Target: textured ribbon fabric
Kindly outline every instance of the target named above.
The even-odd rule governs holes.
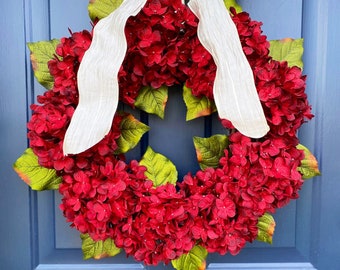
[[[111,128],[112,122],[118,103],[119,96],[118,77],[118,73],[126,53],[127,48],[127,44],[124,32],[126,22],[129,17],[137,15],[144,6],[147,0],[124,0],[120,7],[114,11],[107,17],[99,21],[94,29],[93,38],[90,48],[85,53],[79,68],[77,78],[79,94],[79,103],[75,111],[65,135],[63,147],[64,155],[73,154],[77,154],[90,148],[104,138]]]
[[[199,19],[198,30],[198,37],[201,43],[211,54],[217,66],[216,76],[213,90],[214,98],[219,116],[221,118],[230,120],[235,127],[243,134],[249,137],[256,138],[263,137],[269,130],[269,128],[257,93],[251,68],[244,54],[236,27],[231,18],[224,4],[223,0],[190,0],[188,6]]]

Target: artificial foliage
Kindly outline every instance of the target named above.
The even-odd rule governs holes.
[[[56,40],[29,44],[33,68],[38,81],[47,88],[46,92],[37,97],[37,104],[31,105],[32,116],[28,124],[29,149],[14,164],[15,171],[34,189],[41,190],[52,188],[58,189],[62,197],[60,208],[69,224],[82,234],[84,259],[113,256],[122,251],[147,265],[170,263],[177,269],[204,269],[207,254],[214,252],[237,255],[247,243],[257,239],[271,244],[275,223],[271,214],[297,197],[305,179],[319,174],[317,162],[309,150],[300,144],[297,133],[302,124],[313,117],[305,92],[306,76],[302,74],[300,61],[302,54],[302,42],[288,39],[270,43],[261,30],[261,23],[253,20],[237,6],[237,10],[230,8],[230,15],[237,28],[244,53],[252,69],[257,90],[270,130],[263,138],[252,139],[239,132],[228,119],[219,119],[226,132],[222,134],[214,134],[208,138],[193,138],[200,170],[188,173],[180,180],[175,166],[166,156],[156,152],[149,146],[140,160],[127,160],[124,155],[136,146],[149,127],[130,114],[120,111],[115,114],[110,132],[98,143],[82,153],[64,156],[62,147],[65,134],[78,102],[77,72],[82,59],[92,40],[93,31],[70,32],[70,36]],[[183,98],[187,108],[188,126],[192,119],[214,114],[216,110],[213,93],[216,66],[211,56],[197,38],[197,17],[179,0],[148,0],[141,12],[128,20],[125,29],[128,48],[118,75],[120,102],[134,109],[164,117],[169,87],[178,84],[183,85]],[[95,0],[89,4],[89,13],[94,24],[117,8],[122,1]]]

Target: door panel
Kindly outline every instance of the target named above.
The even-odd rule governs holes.
[[[1,34],[0,43],[0,66],[1,70],[0,81],[0,146],[1,151],[0,158],[0,224],[1,242],[6,244],[0,244],[0,269],[2,265],[10,265],[16,269],[20,269],[22,263],[30,267],[30,234],[29,221],[30,213],[29,208],[30,200],[27,186],[19,181],[15,180],[17,178],[11,167],[15,156],[20,155],[26,147],[26,120],[27,91],[25,78],[26,74],[25,39],[25,21],[17,18],[25,18],[25,12],[23,8],[17,10],[16,5],[22,7],[22,1],[13,1],[13,5],[7,5],[2,1],[0,4],[0,9],[3,13],[0,17]],[[19,253],[21,259],[21,263],[14,257],[12,252],[17,249],[18,244],[16,239],[19,239],[22,249]],[[12,15],[17,13],[17,17]],[[18,213],[14,216],[13,217],[13,213]]]
[[[87,1],[81,0],[14,0],[0,3],[1,9],[5,11],[1,19],[3,37],[0,48],[2,63],[2,70],[6,70],[6,75],[1,75],[0,104],[0,131],[2,146],[1,165],[0,200],[1,219],[0,227],[2,235],[0,258],[0,269],[56,269],[171,269],[171,266],[145,267],[122,254],[115,257],[98,261],[83,261],[80,246],[79,233],[67,225],[59,209],[60,199],[58,192],[47,192],[37,193],[29,190],[14,173],[11,168],[11,164],[26,148],[26,131],[25,124],[29,115],[28,105],[44,90],[33,78],[25,42],[68,36],[68,28],[75,32],[84,29],[90,29],[90,20],[87,15]],[[335,139],[340,136],[340,128],[332,125],[340,114],[339,109],[335,112],[331,109],[336,100],[340,100],[338,85],[332,83],[332,78],[338,78],[340,74],[336,64],[340,59],[333,57],[338,49],[333,45],[338,43],[340,36],[335,15],[340,11],[336,0],[325,1],[317,0],[240,0],[239,2],[252,18],[264,22],[263,29],[269,40],[289,37],[296,38],[305,37],[305,72],[309,75],[308,88],[311,103],[318,118],[303,128],[300,135],[303,144],[307,145],[325,165],[323,177],[306,182],[302,190],[300,199],[277,211],[275,217],[277,224],[273,246],[258,242],[250,244],[237,256],[210,254],[208,258],[208,269],[338,269],[339,257],[336,253],[340,248],[339,233],[340,211],[336,209],[329,210],[334,203],[331,195],[337,196],[336,188],[340,188],[340,183],[335,177],[337,170],[331,161],[336,160],[336,155],[327,154],[334,149],[340,150],[339,143]],[[194,159],[193,136],[202,136],[223,132],[216,117],[191,121],[189,126],[185,121],[185,106],[181,96],[180,87],[170,88],[169,100],[164,121],[152,116],[136,115],[151,127],[148,137],[130,154],[129,158],[139,158],[149,143],[157,151],[169,157],[176,164],[181,177],[190,170],[194,172],[199,167]],[[326,135],[320,131],[331,126]],[[20,260],[15,259],[19,253]]]

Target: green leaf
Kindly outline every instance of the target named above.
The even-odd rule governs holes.
[[[202,116],[206,116],[211,114],[216,111],[216,107],[214,101],[211,100],[204,96],[201,98],[196,97],[192,94],[191,89],[187,87],[184,84],[183,91],[183,98],[187,108],[186,120],[188,121]]]
[[[30,51],[30,57],[34,74],[40,84],[44,86],[48,90],[52,88],[54,84],[54,79],[50,73],[48,66],[49,61],[55,58],[55,53],[57,45],[61,42],[57,39],[54,39],[50,41],[44,41],[29,43],[27,45]]]
[[[238,4],[236,0],[224,0],[224,3],[227,9],[228,9],[229,11],[230,7],[234,7],[237,13],[243,12],[242,11],[242,7]]]
[[[165,108],[168,98],[168,88],[169,87],[163,86],[158,89],[155,89],[151,87],[143,87],[140,91],[138,96],[134,104],[136,107],[148,113],[155,114],[161,118],[162,120],[164,117],[164,112]]]
[[[121,136],[118,138],[117,143],[119,147],[115,154],[120,154],[125,153],[134,148],[139,142],[144,133],[148,132],[149,131],[149,127],[139,121],[130,114],[126,114],[124,118],[122,120],[120,124]]]
[[[301,68],[302,70],[303,66],[303,63],[302,58],[304,49],[303,46],[303,39],[296,39],[286,38],[284,39],[278,40],[274,40],[270,41],[270,55],[274,60],[281,61],[287,61],[289,66],[297,66]]]
[[[39,190],[37,191],[45,190],[58,189],[61,182],[63,179],[56,174],[56,170],[47,168],[40,166],[38,162],[38,158],[33,152],[31,148],[25,150],[22,156],[18,158],[16,162],[13,164],[13,168],[22,180],[27,184],[34,190]]]
[[[154,150],[149,146],[146,151],[140,162],[140,165],[145,166],[147,170],[145,174],[153,183],[155,187],[166,184],[166,183],[175,184],[178,178],[178,174],[177,170],[175,166],[169,159],[162,155],[158,153],[154,152]]]
[[[84,261],[85,260],[92,258],[97,259],[101,259],[107,257],[112,257],[120,253],[120,249],[116,247],[113,240],[109,238],[104,241],[95,241],[88,235],[90,234],[82,234],[80,235],[82,242],[82,249]]]
[[[205,261],[208,254],[207,250],[204,247],[200,246],[196,246],[188,253],[183,255],[177,259],[171,261],[173,266],[176,270],[204,270],[206,267],[206,261]]]
[[[88,10],[90,18],[94,21],[96,18],[101,19],[107,16],[116,9],[120,6],[123,1],[124,0],[90,0],[90,1],[88,5]]]
[[[311,152],[308,148],[300,144],[298,146],[297,144],[297,149],[305,151],[304,152],[305,157],[301,162],[301,164],[299,168],[298,166],[298,171],[302,174],[302,178],[304,179],[308,179],[321,175],[320,170],[319,172],[318,162],[314,155]]]
[[[263,242],[270,244],[272,244],[273,238],[273,236],[275,229],[276,224],[274,219],[273,216],[267,213],[266,212],[263,216],[258,219],[258,225],[257,223],[258,231],[257,240]]]
[[[214,168],[218,166],[220,158],[223,156],[225,150],[228,145],[228,137],[225,135],[216,134],[208,138],[194,137],[194,143],[196,151],[197,158],[200,166],[202,170],[208,167],[212,167]]]

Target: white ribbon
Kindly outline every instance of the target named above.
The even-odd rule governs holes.
[[[108,16],[98,22],[94,29],[93,38],[90,48],[86,51],[79,68],[77,78],[79,94],[79,103],[75,111],[65,135],[63,146],[64,155],[73,154],[77,154],[88,149],[100,141],[107,135],[111,128],[114,115],[117,108],[119,98],[118,75],[119,70],[126,54],[127,46],[124,30],[127,19],[131,16],[135,16],[143,7],[147,0],[124,0],[120,7],[115,10]]]
[[[94,29],[93,39],[90,47],[86,52],[79,67],[78,76],[79,103],[75,111],[65,135],[63,147],[64,155],[80,153],[88,149],[103,139],[111,129],[113,117],[117,108],[119,98],[118,75],[119,70],[126,53],[127,45],[124,30],[127,19],[131,16],[137,15],[148,0],[124,0],[120,7],[114,11],[107,17],[99,21]],[[190,8],[199,19],[198,36],[201,43],[211,54],[217,66],[217,71],[213,91],[215,101],[220,118],[229,119],[240,132],[249,137],[258,138],[264,136],[269,130],[256,90],[252,71],[242,49],[237,30],[222,0],[191,0],[188,4]]]
[[[214,98],[219,116],[221,118],[230,120],[234,126],[243,134],[249,137],[256,138],[262,137],[269,131],[269,127],[267,123],[256,89],[252,70],[244,54],[236,27],[231,18],[224,4],[223,0],[191,0],[188,4],[189,7],[199,20],[198,29],[198,37],[201,43],[211,54],[217,66],[216,76],[213,90]]]

